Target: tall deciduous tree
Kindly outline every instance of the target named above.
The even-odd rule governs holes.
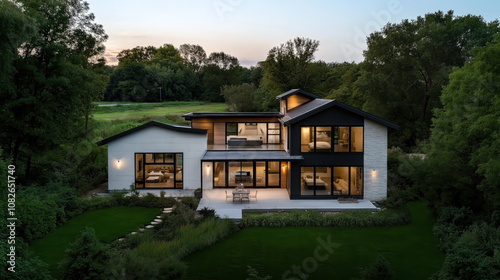
[[[20,170],[24,169],[28,177],[33,156],[38,155],[69,141],[75,136],[76,127],[83,125],[85,111],[92,99],[104,89],[105,81],[92,70],[95,60],[104,50],[103,42],[108,38],[101,25],[94,23],[94,15],[90,13],[88,3],[78,0],[59,0],[49,1],[35,0],[33,1],[11,1],[17,8],[15,16],[21,15],[32,22],[37,31],[31,36],[14,41],[17,51],[11,65],[15,68],[10,77],[12,81],[13,89],[2,105],[1,111],[4,118],[1,124],[3,149],[13,158],[15,163],[23,163]],[[15,25],[10,25],[8,30],[2,30],[6,34],[16,33]],[[12,6],[8,8],[16,10]]]
[[[131,49],[127,49],[123,50],[117,55],[117,59],[121,62],[125,61],[132,62],[140,62],[152,59],[156,53],[157,49],[155,47],[151,46],[144,47],[140,46]]]
[[[209,55],[205,65],[202,69],[204,91],[201,97],[201,99],[213,102],[223,102],[224,98],[221,94],[221,88],[225,85],[233,85],[241,83],[240,78],[240,74],[242,69],[237,58],[223,52],[214,52]]]
[[[436,203],[458,206],[467,206],[476,211],[483,210],[500,210],[500,144],[500,81],[500,35],[496,35],[496,42],[485,47],[478,48],[472,61],[460,69],[456,69],[450,76],[450,84],[444,88],[442,98],[443,108],[436,111],[431,137],[430,154],[425,166],[426,176],[421,181],[430,199]]]
[[[248,83],[244,83],[239,85],[227,85],[222,87],[221,92],[226,102],[229,106],[231,111],[238,112],[251,112],[260,111],[260,105],[257,101],[254,95],[256,88],[253,84]]]
[[[399,143],[408,146],[413,146],[420,140],[427,139],[431,120],[431,113],[434,108],[441,108],[440,98],[442,87],[448,84],[448,77],[454,67],[461,67],[471,56],[470,52],[474,46],[483,46],[488,42],[492,42],[492,35],[500,31],[497,21],[486,23],[480,16],[454,16],[452,10],[447,13],[438,12],[419,17],[415,20],[405,20],[398,24],[388,24],[381,31],[372,33],[367,39],[368,49],[364,52],[365,60],[362,65],[362,74],[357,83],[358,95],[364,95],[365,99],[364,109],[398,123],[403,127],[398,131]]]
[[[199,45],[184,44],[179,47],[179,54],[183,59],[185,64],[196,73],[198,73],[207,61],[207,56],[205,50]]]
[[[281,93],[294,88],[300,88],[309,91],[312,84],[311,80],[313,76],[311,72],[311,64],[314,58],[314,54],[317,50],[319,45],[319,41],[306,38],[298,38],[290,40],[283,44],[270,50],[266,59],[262,64],[264,70],[263,83],[268,89],[277,94]]]

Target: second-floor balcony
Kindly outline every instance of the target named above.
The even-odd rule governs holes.
[[[209,144],[207,147],[208,150],[261,150],[284,150],[284,145],[282,144],[262,144],[258,145],[258,143],[254,145],[230,145],[231,143],[229,144]]]

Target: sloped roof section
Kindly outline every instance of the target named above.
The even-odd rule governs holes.
[[[284,126],[290,125],[307,118],[328,108],[335,106],[337,106],[353,113],[364,117],[394,129],[399,129],[399,126],[395,124],[376,116],[364,111],[348,105],[339,101],[335,100],[321,99],[315,99],[301,106],[299,106],[289,111],[281,120]]]
[[[145,124],[139,126],[120,133],[110,137],[102,140],[96,143],[96,145],[101,146],[123,137],[147,128],[152,127],[157,127],[161,128],[175,131],[191,133],[200,134],[206,134],[208,130],[202,129],[198,129],[187,126],[176,125],[168,124],[156,121],[152,121]]]
[[[291,90],[290,90],[275,97],[278,98],[276,99],[282,100],[287,98],[293,95],[297,94],[301,94],[308,97],[312,99],[318,99],[322,98],[316,95],[300,89],[293,89]]]
[[[188,121],[194,118],[206,118],[208,117],[215,118],[219,117],[224,118],[279,118],[284,116],[278,112],[206,112],[208,113],[200,112],[193,112],[191,113],[187,113],[182,116]]]

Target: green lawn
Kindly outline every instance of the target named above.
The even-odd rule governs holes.
[[[51,232],[43,238],[34,242],[30,249],[44,261],[49,265],[49,269],[53,275],[57,275],[57,265],[64,257],[66,248],[86,226],[94,228],[97,236],[101,241],[108,243],[115,240],[120,237],[126,235],[142,226],[150,223],[155,217],[161,213],[161,209],[140,207],[111,207],[111,208],[89,211],[70,220],[67,223]]]
[[[147,104],[128,102],[99,102],[95,104],[118,104],[118,106],[107,106],[94,108],[92,112],[95,120],[107,120],[130,119],[145,117],[164,116],[166,115],[180,117],[184,114],[192,112],[223,112],[227,110],[227,105],[223,103],[209,103],[197,101],[178,101],[174,102],[152,103]]]
[[[206,249],[193,254],[185,260],[189,266],[186,279],[245,279],[248,264],[258,271],[260,276],[269,275],[276,279],[284,279],[283,274],[295,265],[300,267],[301,271],[309,275],[309,279],[350,279],[359,276],[359,269],[370,264],[381,254],[390,262],[395,274],[394,279],[426,279],[440,268],[444,259],[444,255],[436,249],[437,242],[432,233],[432,227],[435,221],[429,208],[422,202],[408,204],[413,219],[410,224],[402,226],[358,228],[309,227],[305,228],[247,228],[225,240]],[[322,248],[317,239],[327,240],[329,236],[332,243],[340,245],[324,260],[315,260],[315,252],[316,248]],[[318,249],[320,259],[324,258],[327,251],[323,249]],[[293,274],[287,276],[293,278]]]

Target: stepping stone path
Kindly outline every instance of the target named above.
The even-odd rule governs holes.
[[[150,225],[145,226],[145,228],[140,228],[139,231],[142,232],[146,230],[144,229],[150,229],[155,227],[153,226],[160,224],[163,220],[163,216],[159,216],[161,215],[155,217],[157,218],[153,220]],[[164,214],[171,213],[173,209],[174,208],[164,208],[163,211]],[[118,241],[122,241],[126,238],[119,238]],[[133,235],[137,234],[137,232],[131,232],[131,235]]]

